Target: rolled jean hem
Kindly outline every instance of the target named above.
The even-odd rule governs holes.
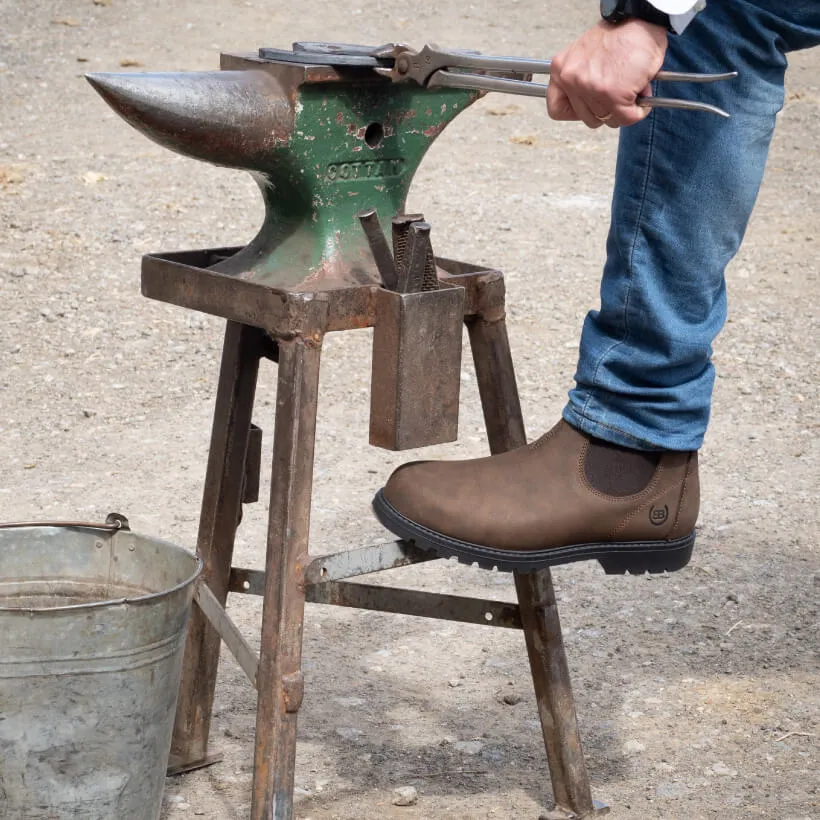
[[[577,430],[599,439],[628,448],[646,451],[670,450],[675,451],[691,451],[700,449],[704,436],[692,437],[654,432],[647,437],[637,436],[611,424],[602,422],[581,414],[570,404],[566,404],[562,414],[565,421]]]

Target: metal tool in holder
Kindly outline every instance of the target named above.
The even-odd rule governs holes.
[[[370,443],[390,450],[402,450],[457,440],[465,289],[457,286],[440,287],[430,240],[430,226],[421,215],[402,215],[392,219],[392,255],[374,213],[371,209],[359,216],[384,281],[396,284],[376,292],[371,385]]]
[[[160,144],[191,157],[253,172],[262,192],[266,215],[257,236],[245,247],[222,247],[148,255],[142,261],[143,295],[227,319],[197,545],[205,568],[188,632],[169,772],[179,773],[217,762],[208,745],[221,641],[227,645],[257,691],[252,820],[292,819],[297,717],[304,695],[301,654],[305,602],[393,612],[522,630],[528,651],[555,801],[570,817],[588,817],[606,810],[592,799],[580,740],[550,570],[514,575],[518,605],[351,581],[355,577],[433,559],[403,540],[350,549],[332,555],[310,556],[309,529],[322,342],[327,332],[389,325],[402,310],[409,317],[416,299],[463,292],[462,320],[467,327],[491,453],[525,445],[526,439],[505,323],[504,279],[499,271],[431,256],[426,229],[405,216],[405,196],[424,153],[446,125],[484,92],[477,90],[394,83],[372,71],[392,64],[368,47],[299,43],[290,51],[221,56],[222,71],[161,74],[92,75],[88,79],[120,116]],[[243,505],[258,500],[261,430],[252,424],[256,381],[263,358],[277,362],[277,393],[265,572],[232,566],[234,543]],[[228,592],[263,596],[260,650],[257,654],[224,610]],[[391,253],[385,235],[393,230],[392,216],[398,216],[396,249],[405,241],[409,250]],[[374,259],[371,240],[376,222],[383,237]],[[368,234],[357,215],[372,209]],[[438,388],[419,379],[415,383],[421,392]],[[421,291],[402,293],[397,288],[416,288],[423,267]],[[442,344],[461,344],[459,333]]]

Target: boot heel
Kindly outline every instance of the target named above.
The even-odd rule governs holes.
[[[622,575],[627,573],[637,575],[648,573],[655,574],[680,570],[688,564],[692,555],[696,535],[693,533],[687,537],[670,542],[662,547],[648,545],[641,549],[622,549],[597,557],[606,574],[615,574]]]

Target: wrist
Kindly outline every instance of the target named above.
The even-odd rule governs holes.
[[[659,10],[647,0],[600,0],[600,11],[602,20],[611,25],[617,25],[626,21],[631,21],[635,20],[650,24],[665,31],[671,31],[672,27],[669,15]]]
[[[616,25],[620,27],[629,28],[642,31],[653,38],[658,44],[666,46],[668,39],[669,29],[662,25],[635,18],[629,18]],[[604,23],[604,25],[612,26],[613,24]]]
[[[665,50],[668,43],[668,30],[662,26],[644,21],[636,18],[627,18],[617,23],[611,23],[601,19],[597,26],[605,33],[613,34],[622,33],[626,35],[634,35],[637,39],[638,33],[642,35],[639,41],[644,41],[648,38]]]

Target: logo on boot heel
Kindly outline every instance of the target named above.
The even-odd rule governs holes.
[[[664,505],[663,507],[658,507],[652,506],[649,511],[649,520],[651,524],[658,526],[662,525],[667,521],[669,513],[668,506]]]

